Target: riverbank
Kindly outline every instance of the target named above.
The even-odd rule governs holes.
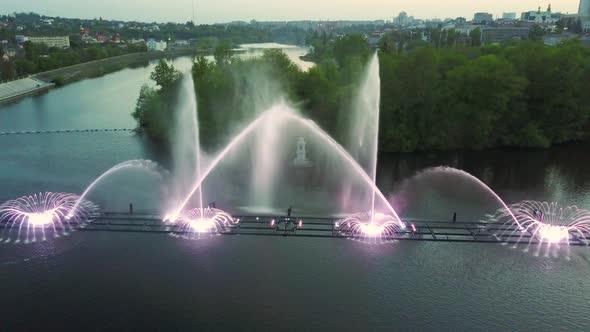
[[[145,52],[128,54],[84,63],[32,75],[36,78],[45,82],[55,83],[57,85],[62,85],[88,78],[97,77],[129,67],[140,65],[145,65],[148,61],[166,58],[172,58],[194,54],[198,52],[196,49],[183,49],[174,51],[158,52]]]
[[[0,84],[0,103],[13,101],[30,95],[48,90],[56,86],[60,86],[89,78],[98,77],[130,67],[141,66],[147,65],[150,61],[165,58],[173,58],[190,55],[197,53],[197,49],[181,49],[177,50],[164,52],[145,52],[128,54],[79,64],[52,70],[32,75],[26,78],[12,81]]]

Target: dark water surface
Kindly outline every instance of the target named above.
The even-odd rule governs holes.
[[[291,238],[219,237],[198,241],[184,241],[159,234],[78,233],[53,241],[28,245],[0,244],[0,331],[73,329],[172,330],[188,329],[223,330],[235,329],[258,330],[590,330],[590,252],[584,248],[571,248],[570,259],[539,257],[500,245],[429,243],[403,243],[369,245],[353,241]],[[385,155],[380,158],[378,183],[384,192],[394,198],[394,205],[402,216],[420,218],[448,218],[455,211],[461,220],[473,220],[500,207],[487,193],[464,178],[442,174],[415,176],[422,169],[443,164],[464,169],[486,182],[509,203],[532,199],[590,208],[590,183],[588,146],[575,145],[545,150],[504,150],[439,154]],[[132,133],[97,133],[89,134],[0,136],[0,202],[39,191],[78,192],[104,171],[117,163],[136,158],[158,159],[158,154],[143,138]],[[0,107],[0,131],[135,127],[131,114],[141,85],[146,82],[152,67],[131,69],[69,85],[46,94]],[[126,174],[104,182],[92,198],[108,210],[124,210],[130,200],[136,203],[139,210],[149,210],[158,197],[154,180]],[[187,59],[177,59],[176,66],[187,69],[191,62]]]

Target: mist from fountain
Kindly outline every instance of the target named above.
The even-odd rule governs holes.
[[[280,163],[277,162],[278,156],[285,141],[282,134],[285,127],[285,121],[280,117],[276,118],[266,117],[260,124],[254,135],[253,153],[251,179],[251,185],[249,195],[249,204],[259,209],[270,209],[273,205],[273,201],[280,177]]]
[[[368,186],[375,192],[378,197],[384,204],[388,211],[396,221],[401,223],[400,218],[382,193],[376,186],[372,178],[368,176],[361,166],[352,158],[348,152],[311,120],[305,119],[296,114],[292,108],[283,102],[276,105],[267,111],[263,113],[236,136],[211,162],[194,183],[191,192],[187,195],[182,204],[180,204],[166,216],[165,220],[177,220],[192,197],[198,190],[202,186],[203,182],[216,167],[227,157],[230,152],[243,145],[247,138],[262,128],[268,120],[269,123],[281,123],[285,122],[297,124],[308,130],[324,144],[329,150],[334,152],[345,162],[342,164],[349,168]],[[271,155],[274,151],[265,151]]]
[[[353,109],[346,115],[350,115],[350,123],[347,132],[348,141],[347,146],[349,152],[362,167],[375,184],[376,183],[378,152],[380,109],[380,95],[381,91],[379,59],[376,52],[371,58],[368,64],[365,75],[361,84],[360,89],[353,103]],[[370,205],[369,209],[372,221],[375,213],[375,191],[369,193],[370,201]],[[350,196],[344,201],[351,201]]]

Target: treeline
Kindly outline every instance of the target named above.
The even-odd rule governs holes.
[[[546,46],[538,42],[524,42],[503,46],[440,48],[420,46],[407,50],[394,47],[380,51],[381,109],[380,148],[385,151],[403,152],[455,149],[479,149],[495,147],[548,147],[554,144],[585,139],[590,131],[590,51],[573,39],[555,47]],[[295,103],[305,115],[314,120],[337,139],[341,139],[348,134],[340,130],[347,121],[369,58],[373,53],[362,36],[350,35],[329,43],[316,54],[317,65],[305,73],[301,71],[279,50],[269,50],[262,57],[248,60],[239,60],[224,52],[217,52],[215,62],[202,58],[195,59],[193,71],[198,98],[202,140],[208,146],[217,146],[234,125],[252,118],[253,114],[284,96]],[[169,110],[151,105],[149,110],[164,117],[170,116]],[[156,131],[140,121],[140,125],[161,136],[170,128],[160,128]]]
[[[94,45],[83,48],[72,48],[66,49],[54,48],[50,48],[43,44],[32,43],[27,41],[24,45],[24,56],[8,62],[3,65],[1,69],[1,75],[2,79],[12,79],[19,76],[23,76],[87,62],[137,52],[147,52],[146,45],[130,45],[124,48],[119,47],[115,45],[108,45],[102,46]]]

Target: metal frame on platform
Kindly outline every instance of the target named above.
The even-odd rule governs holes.
[[[389,235],[377,237],[380,242],[411,241],[445,242],[466,243],[502,243],[540,245],[544,243],[542,239],[533,234],[521,231],[514,226],[508,226],[504,223],[490,222],[463,222],[438,220],[404,220],[408,228]],[[233,216],[239,223],[236,227],[230,227],[225,231],[217,234],[227,236],[265,236],[352,239],[362,240],[367,238],[358,235],[348,234],[337,229],[334,223],[341,218],[333,217],[308,217],[262,216]],[[122,213],[102,213],[93,217],[93,221],[83,226],[72,225],[68,230],[74,230],[86,232],[122,232],[133,233],[190,234],[187,230],[176,225],[163,222],[161,218],[155,215]],[[557,244],[575,246],[590,246],[590,234],[584,234],[584,238],[570,231],[569,241]],[[1,229],[8,225],[0,225]]]

